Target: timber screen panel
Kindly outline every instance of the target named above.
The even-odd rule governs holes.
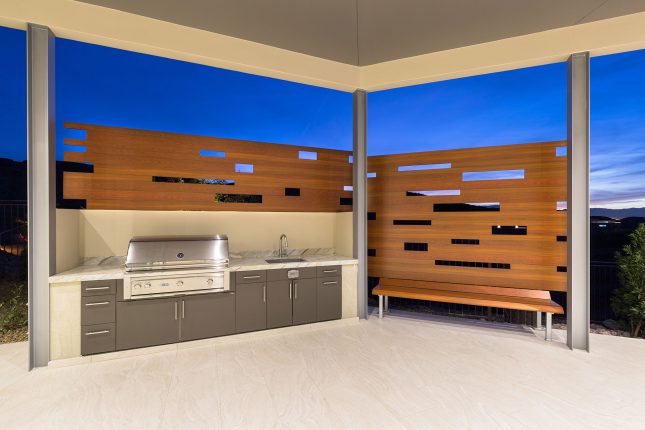
[[[64,172],[63,193],[65,199],[85,199],[89,209],[270,211],[291,212],[338,212],[351,211],[352,192],[343,190],[345,185],[352,182],[352,166],[348,162],[349,151],[335,150],[212,137],[72,123],[65,123],[66,128],[85,131],[85,139],[65,139],[65,145],[85,146],[86,152],[64,151],[64,160],[73,162],[94,163],[94,173]]]
[[[566,211],[555,211],[556,202],[566,200],[566,156],[556,156],[556,148],[563,146],[562,141],[378,156],[368,158],[368,170],[376,174],[368,183],[368,210],[379,214],[368,226],[368,247],[375,250],[375,255],[369,258],[368,271],[370,277],[377,277],[560,291],[566,291],[566,272],[561,271],[567,264],[567,248],[553,238],[567,235]],[[523,171],[523,178],[471,180],[463,180],[464,172]],[[449,163],[451,168],[401,171],[399,166],[435,164]],[[410,195],[410,190],[460,190],[451,195]],[[428,243],[427,252],[404,251],[404,243]],[[433,220],[429,226],[400,225],[397,220]]]

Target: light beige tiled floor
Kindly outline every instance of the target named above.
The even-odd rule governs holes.
[[[387,316],[383,321],[375,318],[357,324],[193,348],[59,368],[40,369],[28,374],[23,368],[26,357],[25,344],[0,346],[0,429],[96,429],[100,428],[133,429],[466,429],[641,429],[645,428],[645,341],[592,335],[593,353],[571,352],[562,344],[563,332],[554,331],[559,340],[548,344],[532,333],[515,327],[434,318],[428,321]]]

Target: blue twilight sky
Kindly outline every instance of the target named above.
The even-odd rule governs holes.
[[[306,146],[351,149],[352,117],[351,94],[66,40],[57,39],[57,90],[58,157],[62,158],[64,131],[61,123],[69,121],[294,144]],[[544,66],[378,92],[369,94],[368,141],[369,155],[566,139],[566,65],[561,63]],[[592,58],[592,151],[591,168],[592,206],[616,207],[645,207],[645,107],[645,51]],[[0,129],[2,133],[0,156],[21,160],[26,157],[25,108],[25,32],[0,27]]]

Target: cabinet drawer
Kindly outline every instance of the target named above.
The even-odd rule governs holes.
[[[86,281],[81,282],[82,296],[107,295],[116,295],[116,286],[117,280],[111,279],[113,280]]]
[[[115,296],[111,295],[102,295],[100,296],[90,296],[82,297],[81,304],[81,325],[89,325],[109,323],[115,322]]]
[[[317,277],[330,277],[341,276],[341,268],[340,264],[335,266],[318,266],[317,269]]]
[[[316,267],[303,267],[305,268],[282,269],[275,269],[267,271],[267,281],[274,281],[287,280],[289,279],[288,274],[291,271],[297,272],[296,278],[303,279],[308,279],[316,277]]]
[[[266,282],[266,270],[258,270],[256,271],[252,271],[236,272],[236,284],[255,283],[262,283]]]
[[[100,353],[110,352],[115,350],[115,323],[109,323],[107,324],[102,324],[83,326],[81,328],[81,355],[88,355]]]

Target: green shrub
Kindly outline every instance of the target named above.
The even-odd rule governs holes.
[[[623,248],[622,253],[616,253],[615,257],[618,265],[621,287],[615,290],[612,297],[611,305],[616,315],[628,324],[631,337],[638,337],[645,325],[645,224],[641,224],[630,236],[631,242]]]
[[[7,286],[12,290],[9,298],[0,304],[0,333],[2,333],[26,326],[28,322],[28,311],[26,302],[27,300],[24,283],[13,283]]]

